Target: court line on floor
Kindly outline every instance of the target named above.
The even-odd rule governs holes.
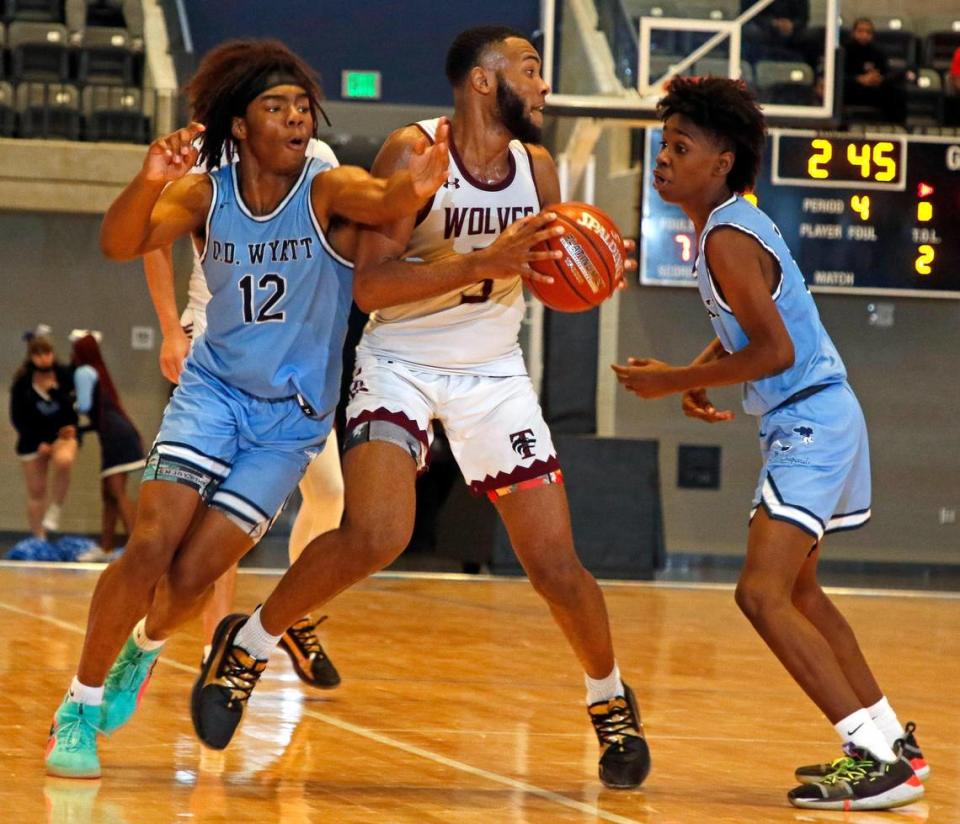
[[[450,582],[495,583],[530,584],[525,576],[503,576],[483,574],[441,573],[414,571],[387,571],[376,572],[366,580],[420,580]],[[912,599],[960,600],[960,591],[838,586],[825,586],[824,590],[832,595],[871,597],[896,597]],[[657,580],[651,581],[608,579],[598,579],[598,583],[607,588],[671,589],[699,591],[733,591],[737,585],[733,582],[702,582]],[[0,569],[29,569],[87,571],[102,572],[107,566],[102,563],[25,561],[0,560]],[[281,577],[288,568],[258,567],[239,567],[239,574]]]
[[[372,741],[474,776],[514,789],[576,811],[616,824],[641,824],[636,820],[612,813],[535,785],[477,767],[401,741],[304,706],[302,714],[344,731],[360,736]],[[0,608],[34,620],[39,620],[66,631],[81,635],[85,634],[85,629],[76,624],[34,612],[0,601]],[[197,672],[196,666],[190,666],[169,657],[160,656],[159,662],[193,675]]]

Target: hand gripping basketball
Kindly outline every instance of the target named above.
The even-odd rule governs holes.
[[[602,210],[585,203],[569,202],[550,206],[548,210],[556,215],[554,225],[563,229],[535,248],[560,252],[556,259],[534,262],[533,267],[541,273],[554,276],[550,283],[530,282],[531,291],[546,305],[558,311],[579,312],[588,310],[602,303],[622,284],[627,263],[625,243],[613,220]]]

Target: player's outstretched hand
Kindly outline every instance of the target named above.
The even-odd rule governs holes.
[[[689,389],[683,393],[681,406],[684,415],[710,423],[724,422],[732,420],[736,415],[730,410],[718,411],[709,399],[704,388]]]
[[[426,137],[422,137],[413,146],[409,161],[409,168],[415,193],[418,197],[425,199],[432,195],[447,179],[449,164],[449,121],[445,118],[441,118],[437,128],[434,142],[430,143]]]
[[[147,180],[169,182],[180,178],[187,174],[196,163],[198,151],[194,143],[195,138],[206,129],[201,123],[191,122],[189,125],[163,137],[158,138],[151,143],[143,166],[143,174]]]
[[[525,279],[538,282],[553,283],[553,278],[538,272],[530,266],[531,262],[562,258],[562,251],[533,250],[539,243],[564,234],[566,230],[561,226],[549,226],[556,218],[555,213],[547,211],[536,215],[530,215],[514,222],[503,231],[490,246],[475,253],[483,258],[482,271],[485,278],[501,279],[520,276]]]
[[[641,397],[647,399],[662,397],[676,391],[670,384],[669,378],[675,369],[665,363],[652,359],[644,359],[629,357],[627,365],[614,364],[610,366],[615,373],[619,382],[628,390]]]

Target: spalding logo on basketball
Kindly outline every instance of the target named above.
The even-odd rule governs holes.
[[[538,244],[534,249],[560,251],[564,254],[560,259],[533,262],[531,266],[540,273],[554,278],[553,284],[527,281],[527,285],[536,297],[549,307],[562,312],[582,312],[597,306],[613,294],[623,277],[625,254],[622,236],[612,219],[603,211],[592,205],[576,202],[568,202],[549,206],[547,210],[557,214],[556,220],[550,226],[560,225],[566,230],[564,234]]]

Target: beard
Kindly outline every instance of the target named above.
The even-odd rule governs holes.
[[[532,122],[523,101],[502,76],[498,74],[498,82],[496,94],[497,110],[502,124],[514,137],[522,142],[539,145],[542,141],[542,129]]]

